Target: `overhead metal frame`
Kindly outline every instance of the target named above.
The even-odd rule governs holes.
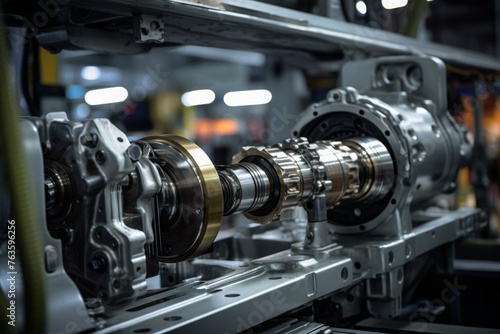
[[[319,16],[251,0],[151,0],[147,1],[133,0],[74,0],[69,5],[121,15],[155,15],[163,19],[165,26],[164,38],[167,43],[202,45],[229,48],[276,52],[307,53],[318,56],[326,57],[342,50],[350,50],[380,54],[405,55],[422,55],[435,56],[450,64],[489,71],[500,71],[500,63],[497,58],[479,53],[439,44],[421,41],[394,33]]]

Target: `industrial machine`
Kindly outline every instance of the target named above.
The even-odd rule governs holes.
[[[59,0],[29,14],[35,19],[47,16],[46,23],[29,28],[43,47],[55,52],[64,49],[83,49],[134,54],[160,45],[197,44],[242,49],[251,45],[301,62],[353,50],[360,55],[368,50],[397,55],[353,60],[342,65],[339,87],[328,92],[323,101],[311,105],[294,119],[289,138],[270,146],[243,146],[230,165],[215,165],[201,148],[186,138],[168,134],[131,140],[107,119],[69,120],[64,111],[19,118],[22,140],[17,144],[29,163],[27,185],[32,193],[37,230],[41,235],[43,253],[26,258],[43,267],[43,274],[34,278],[25,263],[15,265],[8,250],[10,234],[0,242],[1,287],[8,307],[15,300],[15,330],[29,333],[32,316],[42,317],[46,333],[199,333],[369,333],[349,326],[366,317],[426,325],[433,321],[424,312],[441,312],[432,305],[430,311],[412,293],[431,263],[445,274],[453,270],[455,240],[477,234],[487,223],[486,212],[479,209],[443,207],[441,198],[456,191],[457,172],[471,160],[472,146],[465,131],[448,112],[445,62],[489,69],[499,69],[497,60],[380,32],[376,38],[352,32],[352,25],[339,21],[333,30],[329,20],[253,1],[78,1],[64,2]],[[27,302],[33,290],[17,284],[14,299],[8,277],[41,282],[45,303],[41,313]],[[223,217],[241,213],[251,222],[228,230],[221,229]],[[437,304],[450,304],[460,292],[460,283],[455,280],[443,291]],[[11,200],[0,184],[2,199]],[[17,234],[30,232],[16,227]],[[414,42],[415,49],[402,47]]]
[[[40,225],[44,231],[48,332],[95,330],[99,332],[197,332],[207,328],[214,332],[242,332],[284,315],[292,315],[318,301],[332,301],[341,306],[341,319],[358,314],[365,307],[373,317],[389,319],[397,317],[403,308],[403,289],[413,283],[420,259],[438,250],[446,269],[453,259],[451,250],[456,239],[475,233],[485,222],[485,215],[478,209],[429,211],[437,196],[454,190],[457,172],[470,155],[471,147],[464,131],[446,111],[445,67],[437,57],[378,57],[350,63],[342,69],[342,87],[329,92],[324,101],[312,105],[299,116],[289,139],[268,147],[243,147],[230,165],[215,166],[199,147],[187,139],[170,135],[148,137],[132,142],[106,119],[94,119],[80,122],[69,121],[63,112],[22,119],[23,150],[29,153],[38,202]],[[223,216],[243,211],[247,218],[261,224],[277,221],[297,207],[303,207],[308,215],[302,226],[304,239],[291,245],[290,249],[256,259],[245,259],[226,252],[212,252],[222,240],[216,240]],[[160,263],[179,263],[191,266],[192,274],[171,287],[148,290],[147,277],[157,273]],[[304,329],[328,327],[311,322]],[[224,271],[207,270],[207,264]]]

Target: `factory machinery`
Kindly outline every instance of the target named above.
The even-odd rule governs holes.
[[[410,301],[403,292],[416,283],[423,259],[437,258],[443,271],[453,267],[453,241],[474,234],[487,220],[480,209],[432,209],[438,196],[455,191],[457,171],[470,159],[471,145],[464,130],[447,111],[445,65],[435,57],[400,56],[375,58],[347,63],[343,68],[341,87],[330,91],[322,102],[313,104],[298,116],[288,139],[267,147],[243,147],[229,165],[214,166],[208,156],[191,140],[171,135],[146,137],[132,142],[105,118],[70,122],[64,113],[50,113],[42,117],[30,117],[21,119],[22,147],[30,158],[30,167],[45,252],[46,320],[47,332],[160,333],[171,331],[187,333],[282,332],[329,332],[344,319],[365,313],[380,319],[395,319]],[[246,255],[240,241],[259,244],[251,235],[234,234],[229,237],[220,232],[222,217],[241,212],[254,223],[252,229],[265,229],[266,245],[281,245],[281,251],[256,258]],[[303,223],[292,223],[292,231],[302,239],[286,244],[283,225],[298,212],[297,206],[305,210]],[[160,271],[163,286],[148,290],[148,283]],[[318,314],[324,304],[331,319],[323,322]],[[310,310],[306,322],[303,310]]]

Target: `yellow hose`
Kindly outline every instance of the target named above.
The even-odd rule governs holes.
[[[5,164],[6,178],[9,184],[12,201],[13,216],[16,222],[16,249],[19,255],[23,277],[23,285],[25,321],[24,328],[24,333],[45,333],[46,329],[45,324],[46,311],[45,302],[45,285],[44,254],[40,228],[34,208],[31,204],[35,201],[30,185],[26,159],[21,147],[22,140],[20,131],[18,106],[13,88],[11,84],[10,71],[8,64],[9,55],[6,38],[6,31],[3,18],[3,10],[0,8],[0,142],[3,152],[3,163]],[[18,300],[15,305],[20,305]],[[1,321],[6,322],[5,317]]]

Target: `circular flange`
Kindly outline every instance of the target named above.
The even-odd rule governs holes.
[[[212,162],[202,149],[188,139],[173,135],[147,137],[142,139],[152,147],[156,157],[154,162],[158,164],[170,177],[175,185],[178,198],[176,211],[173,217],[169,219],[160,219],[159,238],[156,242],[159,246],[157,257],[160,262],[179,262],[203,254],[212,244],[220,229],[223,213],[223,194],[218,174]]]

